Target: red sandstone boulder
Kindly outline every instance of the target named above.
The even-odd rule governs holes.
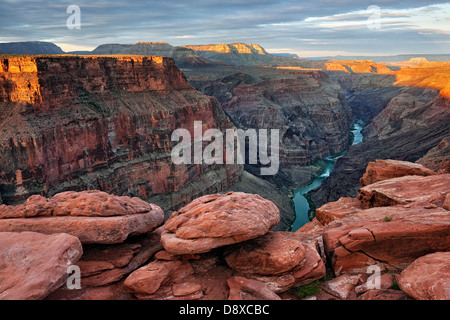
[[[419,258],[409,265],[402,273],[399,281],[399,285],[402,291],[417,300],[450,300],[450,252],[438,252],[426,255]]]
[[[358,300],[412,300],[405,293],[399,290],[387,289],[374,289],[366,292],[362,294],[358,297]]]
[[[82,192],[66,192],[56,195],[50,199],[39,196],[31,196],[24,205],[12,206],[0,205],[0,231],[18,232],[23,231],[32,231],[46,234],[61,233],[67,233],[78,237],[83,244],[101,243],[106,244],[123,242],[129,235],[137,235],[149,232],[153,230],[164,222],[164,214],[161,208],[137,198],[123,197],[111,195],[98,191],[84,191]]]
[[[352,292],[353,292],[355,287],[362,282],[362,277],[359,275],[354,275],[344,274],[326,282],[322,287],[325,291],[341,299],[347,299]]]
[[[450,174],[442,174],[423,177],[415,176],[406,176],[377,182],[361,188],[358,193],[357,197],[364,209],[366,208],[384,206],[393,206],[399,204],[408,204],[414,202],[420,202],[438,205],[442,207],[446,194],[450,192]]]
[[[305,258],[305,249],[301,241],[297,239],[288,237],[280,232],[270,232],[263,236],[238,244],[228,250],[225,255],[225,259],[228,265],[234,270],[242,274],[253,273],[264,275],[271,275],[280,274],[290,270],[299,265]]]
[[[227,283],[230,289],[228,300],[282,300],[279,296],[269,289],[265,283],[259,281],[238,276],[228,279]]]
[[[320,255],[317,248],[318,246],[316,239],[307,234],[299,232],[294,233],[290,232],[277,232],[282,234],[284,237],[299,241],[302,243],[305,250],[304,255],[304,259],[292,269],[282,273],[276,273],[269,275],[264,275],[253,273],[246,273],[245,276],[265,283],[273,292],[278,293],[284,292],[290,289],[290,288],[308,284],[325,276],[326,272],[325,264]]]
[[[447,210],[450,210],[450,193],[448,193],[445,198],[443,205],[443,208]]]
[[[265,234],[280,221],[279,209],[274,204],[258,195],[248,194],[240,192],[230,192],[225,195],[217,194],[200,197],[178,211],[173,213],[164,225],[165,229],[161,237],[161,241],[165,249],[172,254],[191,254],[207,252],[215,248],[255,238]]]
[[[374,290],[389,289],[391,288],[394,282],[394,276],[388,273],[384,273],[386,274],[379,275],[369,279],[364,283],[356,287],[355,290],[356,293],[361,294],[370,290]]]
[[[44,298],[57,288],[63,285],[69,275],[68,271],[68,267],[77,263],[83,252],[80,241],[75,237],[68,234],[59,234],[47,235],[31,232],[0,232],[0,300],[36,300]]]
[[[360,180],[360,182],[363,187],[371,184],[376,182],[404,176],[413,175],[424,176],[435,175],[436,173],[420,164],[405,161],[393,160],[387,159],[389,160],[377,160],[374,162],[369,162],[369,163],[363,176]]]
[[[362,210],[360,201],[354,198],[345,197],[341,197],[339,200],[325,204],[316,210],[316,217],[318,221],[325,225],[336,219],[342,218],[350,214],[355,213]]]
[[[450,212],[439,207],[427,209],[419,206],[408,208],[399,205],[392,207],[380,207],[364,210],[333,222],[326,226],[323,236],[326,253],[336,274],[347,273],[365,273],[369,265],[378,265],[382,269],[404,269],[413,261],[419,257],[432,252],[450,250]]]
[[[70,191],[59,193],[49,199],[38,195],[34,195],[28,198],[24,205],[10,206],[0,206],[0,218],[22,218],[48,216],[74,216],[101,217],[122,216],[148,212],[154,210],[154,205],[146,202],[137,197],[115,196],[101,191],[91,190],[79,192]]]
[[[176,260],[169,261],[157,260],[151,262],[147,265],[140,268],[127,277],[124,283],[125,289],[133,294],[140,299],[146,299],[151,297],[160,287],[169,285],[180,282],[186,277],[194,273],[194,270],[188,261]]]

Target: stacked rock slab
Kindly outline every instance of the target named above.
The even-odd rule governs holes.
[[[278,293],[283,292],[294,286],[311,282],[325,276],[325,265],[317,251],[314,239],[305,235],[286,232],[274,232],[269,230],[279,222],[279,211],[273,203],[256,195],[239,192],[232,192],[225,194],[217,194],[201,197],[173,214],[166,222],[161,237],[161,242],[165,250],[158,252],[149,264],[133,272],[124,282],[125,289],[140,299],[279,299]]]
[[[164,222],[164,214],[161,208],[137,198],[120,197],[97,191],[60,193],[49,199],[36,195],[29,198],[25,204],[16,206],[0,205],[0,280],[0,299],[66,299],[127,298],[126,294],[117,284],[127,275],[146,262],[156,251],[161,250],[160,234],[152,231]],[[78,270],[81,274],[74,275],[80,282],[75,289],[63,284],[69,275]],[[77,268],[71,270],[67,268],[73,265]],[[90,290],[102,286],[102,289]]]
[[[419,165],[402,161],[378,160],[374,163],[369,163],[366,172],[361,180],[363,186],[359,191],[356,199],[342,198],[339,201],[327,204],[316,210],[319,221],[326,225],[323,234],[324,245],[335,273],[364,273],[368,266],[377,265],[384,269],[402,270],[416,259],[429,253],[450,250],[450,212],[446,209],[445,200],[450,192],[450,174],[437,174]]]
[[[24,205],[12,206],[0,205],[0,231],[16,232],[25,231],[32,231],[46,234],[61,233],[67,233],[78,237],[83,244],[90,244],[95,243],[110,244],[122,242],[131,235],[138,235],[152,231],[164,222],[164,214],[161,208],[153,204],[148,203],[138,198],[122,197],[112,195],[98,191],[85,191],[81,192],[66,192],[58,194],[49,199],[36,195],[29,198]]]

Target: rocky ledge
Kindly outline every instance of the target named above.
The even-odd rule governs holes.
[[[450,299],[448,261],[450,246],[450,175],[431,172],[417,164],[386,161],[378,161],[368,167],[365,177],[376,177],[375,182],[366,182],[355,198],[343,198],[319,208],[315,219],[295,232],[275,231],[270,230],[279,222],[279,210],[273,203],[257,195],[240,192],[207,195],[199,198],[175,212],[163,223],[161,208],[136,198],[111,196],[98,191],[62,193],[50,198],[32,197],[23,206],[0,206],[0,264],[5,267],[0,272],[0,298],[5,299],[35,299],[132,300],[136,299],[191,300],[229,300],[330,299],[371,299]],[[93,226],[98,234],[110,232],[109,218],[143,217],[147,215],[153,217],[139,222],[140,231],[131,230],[123,236],[105,244],[103,237],[85,242],[74,226],[90,231]],[[81,273],[79,287],[71,287],[67,267],[78,267]],[[64,219],[68,222],[52,230],[52,219]],[[43,262],[46,270],[37,277],[33,273]],[[31,221],[48,221],[38,230]],[[36,282],[23,281],[22,270]],[[71,224],[72,217],[84,220],[83,224]],[[17,256],[28,256],[19,262]]]

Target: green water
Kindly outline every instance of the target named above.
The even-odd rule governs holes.
[[[310,216],[314,214],[310,214],[310,204],[305,196],[308,192],[320,186],[325,179],[330,175],[338,158],[345,154],[345,151],[334,155],[327,158],[323,160],[325,164],[322,174],[318,177],[314,179],[312,183],[302,188],[294,190],[294,196],[293,200],[296,214],[296,218],[291,227],[291,231],[296,231],[302,226],[310,221]],[[354,136],[354,139],[352,145],[355,145],[361,142],[363,138],[361,132],[363,123],[359,121],[354,124],[352,132]]]

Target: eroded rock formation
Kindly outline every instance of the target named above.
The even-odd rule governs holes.
[[[175,166],[171,160],[170,153],[175,143],[171,141],[171,134],[175,129],[184,128],[193,132],[193,121],[202,121],[204,129],[215,128],[222,130],[233,127],[216,100],[200,93],[192,88],[171,58],[132,56],[86,56],[82,57],[66,56],[31,56],[27,57],[5,57],[0,60],[0,174],[0,193],[4,204],[18,204],[34,194],[49,196],[68,190],[79,191],[89,189],[101,190],[118,195],[134,195],[144,199],[152,198],[169,214],[171,210],[186,204],[198,196],[223,190],[237,181],[242,172],[242,165],[212,165],[196,164]]]

